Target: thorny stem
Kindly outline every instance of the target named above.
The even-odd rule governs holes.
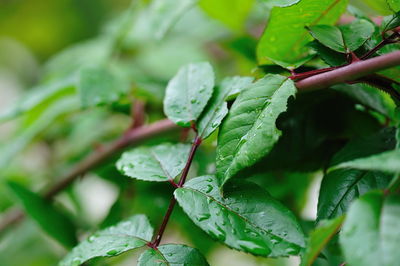
[[[191,166],[195,154],[197,149],[200,145],[202,141],[201,137],[198,136],[197,132],[194,140],[185,166],[178,184],[177,184],[173,181],[172,180],[174,187],[178,188],[183,186],[185,182]],[[150,248],[156,249],[159,245],[167,225],[173,210],[176,203],[176,200],[173,196],[170,201],[169,206],[163,220],[158,232],[154,240],[151,242],[147,244]],[[192,124],[192,127],[195,131],[195,128]]]

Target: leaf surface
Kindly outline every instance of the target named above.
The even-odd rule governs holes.
[[[124,153],[117,163],[117,169],[127,176],[137,179],[149,181],[165,181],[172,180],[181,173],[186,163],[189,153],[190,145],[184,144],[161,144],[153,147],[140,147]]]
[[[76,266],[96,257],[109,257],[116,256],[126,251],[144,246],[151,240],[153,234],[153,230],[147,218],[143,215],[135,215],[130,218],[117,224],[117,225],[109,227],[94,234],[82,242],[77,246],[60,262],[60,266]]]
[[[280,256],[295,255],[299,253],[305,245],[304,235],[294,215],[283,205],[271,197],[265,190],[254,184],[247,182],[238,182],[234,184],[229,184],[224,193],[224,198],[221,194],[218,185],[218,180],[213,176],[203,176],[189,180],[183,188],[178,188],[174,194],[179,204],[192,220],[197,225],[214,238],[235,249],[251,253],[255,255],[274,257]]]
[[[267,75],[262,79],[253,84],[246,90],[240,94],[232,106],[228,115],[222,124],[218,138],[217,155],[217,173],[222,185],[240,170],[252,165],[269,152],[280,137],[281,133],[277,128],[275,122],[279,115],[286,110],[289,97],[295,95],[296,91],[293,82],[285,77],[278,75]]]
[[[209,265],[203,255],[196,249],[184,245],[170,244],[165,245],[158,246],[158,250],[150,249],[143,253],[140,257],[138,261],[138,266],[152,266],[156,265],[163,266],[175,266],[188,265],[205,266]]]
[[[195,122],[202,112],[213,93],[214,81],[214,75],[212,67],[209,63],[204,62],[202,63],[190,64],[185,66],[180,69],[175,77],[170,80],[166,89],[166,94],[164,100],[164,111],[168,118],[177,124],[184,127],[189,127],[191,122]]]

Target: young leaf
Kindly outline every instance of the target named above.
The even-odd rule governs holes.
[[[240,170],[250,166],[270,151],[282,133],[277,129],[275,124],[276,120],[281,113],[286,111],[288,98],[295,95],[296,89],[292,81],[280,75],[266,75],[263,79],[259,80],[238,96],[225,120],[222,124],[218,138],[217,157],[217,173],[222,185]]]
[[[212,17],[219,20],[232,29],[238,31],[243,30],[245,25],[245,21],[253,5],[254,0],[221,0],[217,1],[211,0],[200,0],[199,4],[202,9],[208,14]]]
[[[341,226],[344,218],[344,216],[340,216],[335,219],[331,220],[327,220],[321,221],[320,225],[310,234],[310,238],[307,245],[307,248],[302,258],[301,266],[311,266],[315,260],[322,250],[336,233],[337,233]]]
[[[209,63],[204,62],[202,63],[190,64],[181,68],[175,77],[170,80],[166,89],[166,93],[164,101],[164,111],[168,118],[177,124],[184,127],[189,127],[191,122],[195,122],[202,112],[212,95],[214,84],[214,75],[212,67]]]
[[[376,155],[368,156],[370,157],[361,158],[346,162],[342,163],[331,168],[331,169],[348,168],[353,168],[357,169],[366,170],[380,171],[388,173],[400,173],[400,148],[395,150],[387,151]]]
[[[381,191],[373,191],[361,197],[351,205],[344,223],[340,237],[340,241],[346,262],[350,265],[358,266],[367,265],[377,265],[388,266],[397,265],[400,260],[400,254],[398,250],[400,239],[400,221],[399,217],[400,213],[400,197],[396,195],[385,196]]]
[[[319,1],[309,0],[303,0],[296,4],[288,7],[274,7],[271,12],[267,26],[259,42],[257,49],[257,56],[260,64],[268,64],[272,60],[279,63],[281,66],[290,68],[298,65],[306,57],[309,50],[305,45],[311,40],[311,36],[307,36],[307,32],[304,26],[310,26],[318,24],[325,24],[330,25],[335,23],[336,21],[345,10],[347,5],[348,0],[323,0]]]
[[[76,228],[69,218],[53,206],[52,204],[41,197],[15,182],[9,182],[8,185],[20,200],[26,211],[37,223],[43,230],[66,247],[71,248],[76,245],[77,241],[76,234]]]
[[[191,180],[185,184],[184,188],[178,188],[174,194],[179,204],[193,221],[197,225],[214,238],[235,249],[251,253],[255,255],[267,256],[272,257],[294,255],[298,254],[305,245],[304,235],[294,215],[284,206],[270,196],[266,191],[254,184],[243,181],[229,184],[226,189],[223,197],[220,193],[218,185],[218,179],[214,176],[203,176]]]
[[[180,174],[184,167],[188,157],[190,148],[190,145],[182,144],[162,144],[152,147],[140,147],[124,153],[118,161],[116,165],[118,170],[123,174],[130,177],[142,180],[151,181],[164,181],[173,180],[176,176]]]
[[[153,234],[153,230],[147,218],[143,215],[135,215],[127,220],[121,222],[114,226],[107,228],[96,233],[85,240],[77,246],[60,262],[60,266],[76,266],[96,257],[109,257],[116,256],[126,251],[144,246],[151,240]]]
[[[157,248],[157,250],[153,249],[149,249],[141,255],[138,261],[138,266],[152,266],[156,265],[161,266],[173,266],[188,265],[205,266],[209,265],[203,255],[196,249],[184,245],[170,244],[162,245]]]
[[[129,90],[129,83],[123,78],[116,75],[112,73],[104,67],[91,67],[89,68],[85,68],[80,71],[80,79],[78,87],[80,93],[81,101],[83,107],[88,107],[111,103],[116,101],[124,94]]]
[[[373,34],[375,30],[374,25],[368,21],[363,19],[359,19],[352,22],[348,24],[338,27],[327,25],[317,25],[308,27],[311,34],[314,38],[324,45],[338,52],[345,53],[349,51],[354,51],[364,44]]]
[[[228,109],[226,101],[227,98],[239,93],[241,91],[249,86],[254,79],[250,77],[241,77],[237,76],[235,77],[225,78],[220,85],[215,88],[213,95],[201,116],[198,123],[197,127],[199,134],[203,139],[207,138],[210,134],[216,130],[228,112]]]

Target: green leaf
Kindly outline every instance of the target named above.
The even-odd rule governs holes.
[[[310,234],[310,238],[307,245],[307,248],[303,256],[301,264],[303,266],[308,266],[313,265],[313,263],[322,250],[336,233],[338,232],[344,220],[344,216],[340,216],[335,219],[331,220],[327,220],[321,221],[319,226]]]
[[[389,7],[392,11],[396,12],[400,11],[400,1],[398,0],[386,0],[387,3]]]
[[[179,204],[192,220],[198,226],[214,238],[237,250],[248,252],[257,255],[273,257],[281,256],[294,255],[298,254],[305,245],[304,235],[294,215],[284,206],[269,195],[266,191],[254,184],[243,181],[229,184],[224,192],[224,196],[221,195],[217,178],[213,176],[203,176],[189,180],[183,188],[178,188],[174,194]]]
[[[384,32],[391,30],[399,26],[400,26],[400,12],[397,12],[397,13],[390,16],[385,16],[380,27],[381,31]]]
[[[15,182],[9,182],[8,185],[20,200],[26,211],[37,223],[43,230],[66,247],[71,248],[76,245],[77,241],[76,234],[76,228],[69,218],[57,209],[48,201]]]
[[[209,15],[214,18],[217,19],[229,27],[234,30],[240,31],[244,29],[246,19],[252,8],[254,0],[221,0],[217,1],[211,0],[200,0],[199,4],[202,9]]]
[[[366,170],[380,171],[388,173],[400,173],[400,148],[395,150],[387,151],[379,154],[357,159],[350,161],[342,163],[331,168],[332,170],[342,168],[353,168],[357,169]]]
[[[269,7],[277,6],[281,7],[285,7],[293,5],[301,1],[299,0],[261,0],[261,2],[266,4]]]
[[[400,197],[396,195],[385,196],[381,191],[373,191],[363,196],[353,203],[349,210],[340,235],[340,242],[346,262],[350,265],[358,266],[369,265],[377,265],[388,266],[397,265],[400,260],[400,254],[398,250],[400,239]]]
[[[375,30],[374,25],[368,21],[363,19],[358,19],[348,24],[338,27],[327,25],[317,25],[308,27],[311,34],[314,38],[324,45],[338,52],[345,53],[350,51],[354,51],[363,45],[373,34]]]
[[[192,64],[182,67],[174,78],[170,80],[166,89],[166,95],[164,101],[164,111],[168,118],[177,124],[184,127],[189,127],[191,122],[195,122],[202,112],[213,93],[214,81],[214,75],[212,67],[209,63],[205,62]]]
[[[138,261],[138,266],[152,266],[156,265],[163,266],[171,266],[192,265],[201,266],[205,265],[209,265],[203,255],[196,249],[184,245],[170,244],[162,245],[157,248],[157,250],[153,249],[149,249],[141,255]]]
[[[162,144],[152,147],[140,147],[124,153],[118,161],[116,165],[118,170],[123,174],[130,177],[142,180],[151,181],[165,181],[172,180],[181,173],[186,163],[189,153],[190,145],[184,144]]]
[[[274,7],[271,12],[267,26],[259,42],[257,49],[257,56],[260,64],[268,64],[272,61],[280,64],[281,66],[291,68],[298,65],[308,54],[310,50],[305,46],[311,40],[311,36],[308,36],[305,26],[310,26],[318,24],[333,25],[336,21],[345,10],[347,5],[347,0],[323,0],[319,1],[309,0],[302,0],[297,4],[287,7]]]
[[[81,70],[80,75],[80,79],[78,87],[80,93],[81,101],[83,107],[88,107],[101,105],[111,103],[117,101],[120,97],[128,92],[129,88],[129,83],[125,79],[114,74],[106,68],[102,67],[89,67]]]
[[[151,240],[154,231],[145,215],[134,215],[132,217],[113,226],[97,232],[82,242],[77,246],[60,262],[60,266],[76,266],[96,257],[111,257],[116,256],[126,251],[144,246]]]
[[[280,137],[281,131],[277,129],[275,122],[279,115],[286,111],[288,98],[295,95],[296,89],[292,81],[280,75],[266,75],[264,78],[251,85],[247,90],[240,94],[234,103],[227,117],[222,124],[218,138],[217,157],[217,173],[222,185],[234,175],[241,170],[252,165],[269,152]]]
[[[244,89],[248,87],[252,82],[254,78],[248,77],[244,77],[236,76],[226,78],[222,81],[220,85],[215,88],[213,95],[201,116],[198,123],[197,128],[200,136],[204,139],[217,129],[228,112],[228,108],[227,106],[226,99],[231,98],[240,93]]]
[[[312,48],[324,62],[331,66],[339,66],[343,65],[347,63],[346,56],[346,55],[335,51],[321,44],[321,43],[317,41],[313,41],[308,44],[308,46]]]

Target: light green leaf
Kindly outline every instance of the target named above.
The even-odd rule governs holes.
[[[66,247],[71,248],[76,245],[77,241],[76,234],[76,228],[69,218],[57,209],[48,201],[15,182],[9,182],[8,185],[20,200],[26,211],[37,223],[43,230]]]
[[[261,2],[266,4],[269,7],[279,6],[280,7],[285,7],[293,5],[301,1],[299,0],[261,0]]]
[[[311,266],[315,260],[322,250],[336,233],[338,232],[341,226],[345,216],[340,216],[335,219],[331,220],[327,220],[321,221],[318,227],[310,234],[310,238],[307,245],[307,248],[302,258],[301,266]]]
[[[200,0],[199,4],[202,9],[213,18],[217,19],[232,29],[239,31],[244,29],[246,19],[253,5],[254,0],[221,0],[217,1],[213,0]]]
[[[373,265],[390,266],[397,265],[400,260],[400,254],[398,251],[400,240],[400,197],[396,195],[385,196],[381,191],[373,191],[361,197],[351,205],[344,223],[340,237],[340,243],[344,254],[345,260],[349,265],[356,266]]]
[[[331,168],[330,170],[333,170],[341,168],[352,168],[364,170],[380,171],[388,173],[400,173],[400,148],[395,150],[387,151],[382,153],[362,158],[357,159],[350,161],[342,163]]]
[[[259,80],[238,96],[225,120],[222,124],[218,138],[217,155],[217,173],[222,185],[239,171],[252,165],[269,152],[280,137],[281,133],[277,128],[275,122],[279,115],[286,110],[289,97],[295,95],[296,89],[292,81],[280,75],[266,75],[263,79]]]
[[[81,101],[83,107],[88,107],[100,105],[114,102],[118,100],[122,95],[127,93],[129,89],[129,83],[122,77],[118,76],[107,69],[103,67],[88,67],[90,68],[85,68],[80,71],[80,79],[78,87],[80,93]]]
[[[191,122],[195,122],[202,112],[213,93],[214,81],[214,75],[212,67],[209,63],[205,62],[192,64],[182,67],[174,78],[170,80],[166,89],[166,95],[164,101],[164,111],[168,118],[177,124],[184,127],[189,127]]]
[[[398,0],[386,0],[386,1],[388,5],[392,11],[396,12],[400,11],[400,1]]]
[[[222,81],[220,85],[215,88],[213,95],[201,116],[198,123],[197,127],[199,134],[203,139],[207,138],[210,134],[216,130],[228,112],[228,108],[227,106],[226,99],[235,95],[239,94],[239,92],[246,88],[250,85],[254,78],[248,77],[241,77],[238,76],[226,78]]]
[[[375,30],[374,25],[368,21],[363,19],[359,19],[354,21],[349,24],[343,25],[339,27],[332,26],[326,25],[320,25],[310,26],[309,29],[312,36],[321,43],[326,46],[338,52],[345,53],[350,51],[354,51],[364,44],[371,37]]]
[[[152,266],[156,265],[161,266],[179,266],[186,265],[205,266],[209,265],[203,255],[196,249],[184,245],[170,244],[162,245],[157,248],[157,250],[153,249],[149,249],[141,255],[138,261],[138,266]]]
[[[189,180],[183,188],[178,188],[174,194],[179,204],[192,220],[198,226],[214,238],[235,249],[251,253],[255,255],[267,256],[272,257],[294,255],[298,254],[305,245],[304,235],[294,215],[284,206],[270,196],[266,191],[254,184],[243,181],[229,184],[224,192],[224,197],[220,193],[218,181],[215,176],[203,176]]]
[[[126,251],[144,246],[151,240],[154,231],[145,215],[135,215],[130,218],[115,225],[100,231],[91,236],[82,242],[77,246],[60,262],[59,266],[76,266],[96,257],[109,257],[116,256]]]
[[[347,5],[348,0],[322,0],[318,1],[310,0],[302,0],[297,4],[287,7],[274,7],[271,12],[267,26],[258,44],[257,51],[258,60],[260,64],[269,64],[271,61],[279,63],[282,67],[292,68],[304,59],[309,54],[309,49],[305,46],[311,40],[311,36],[308,36],[307,31],[304,27],[320,24],[333,25],[336,21],[345,10]]]
[[[393,11],[389,8],[387,0],[363,0],[364,5],[365,4],[374,10],[378,12],[379,12],[380,15],[388,15]]]
[[[173,180],[176,176],[180,174],[184,167],[188,158],[190,147],[190,145],[182,144],[162,144],[154,147],[140,147],[124,153],[118,161],[116,165],[118,170],[123,174],[130,177],[142,180],[151,181],[164,181]]]

